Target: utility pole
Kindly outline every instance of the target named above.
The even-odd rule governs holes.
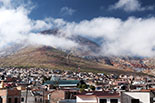
[[[26,91],[26,96],[25,103],[27,103],[28,95],[28,86],[27,84]]]
[[[44,103],[44,88],[43,90],[43,103]]]
[[[27,102],[28,100],[28,90],[29,80],[29,76],[27,68],[28,69],[27,67],[26,69],[26,71],[27,75],[26,73],[27,77],[27,82],[26,86],[27,84],[26,89],[26,96],[25,103],[29,103]]]

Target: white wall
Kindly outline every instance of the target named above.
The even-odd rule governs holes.
[[[122,103],[121,102],[120,98],[102,98],[98,98],[98,103],[101,103],[99,102],[100,100],[101,99],[107,99],[107,103],[110,103],[110,99],[118,99],[118,103]]]
[[[93,102],[97,103],[97,98],[94,96],[87,96],[81,97],[83,96],[79,97],[81,96],[76,96],[76,101],[77,103],[80,102],[81,103],[82,102],[86,103],[87,102]]]
[[[30,95],[27,99],[27,102],[30,103],[35,103],[35,99],[32,95],[30,98]],[[26,99],[25,97],[20,97],[25,99],[24,100],[23,102],[20,103],[25,103]]]
[[[89,103],[93,102],[91,103],[101,103],[99,102],[100,100],[101,99],[107,99],[107,103],[110,103],[110,99],[118,99],[118,103],[121,103],[120,98],[97,98],[94,96],[84,96],[80,97],[78,95],[76,98],[76,102],[79,103],[83,103],[81,102],[85,103],[89,102]]]
[[[122,99],[121,97],[122,103],[131,103],[131,99],[139,99],[140,101],[140,103],[150,103],[150,93],[148,92],[123,92],[122,95]]]

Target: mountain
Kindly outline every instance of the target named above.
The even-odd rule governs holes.
[[[74,41],[80,45],[82,46],[80,46],[66,50],[59,48],[55,48],[47,46],[32,45],[16,44],[13,43],[7,47],[0,50],[0,67],[25,67],[23,68],[30,67],[38,67],[55,69],[68,70],[72,70],[77,71],[77,68],[80,67],[82,72],[83,71],[103,72],[110,73],[121,73],[125,74],[130,73],[136,73],[141,74],[145,73],[147,74],[154,75],[155,73],[155,59],[153,58],[132,57],[126,56],[127,57],[106,56],[102,56],[97,54],[100,52],[100,45],[94,41],[86,37],[84,37],[80,35],[73,35],[67,38],[68,39]],[[50,30],[47,30],[40,32],[43,35],[53,35],[58,37],[65,36],[59,29],[54,29]]]
[[[87,60],[73,55],[68,54],[64,52],[54,48],[46,46],[28,46],[24,48],[23,48],[17,52],[15,54],[0,58],[0,67],[19,67],[26,68],[30,67],[45,68],[56,69],[67,70],[78,71],[78,67],[80,67],[80,71],[89,71],[96,72],[113,73],[122,73],[124,74],[129,73],[133,73],[133,72],[129,70],[130,71],[126,72],[128,70],[123,70],[115,68],[112,66],[92,61]]]
[[[87,37],[84,37],[80,35],[74,35],[68,38],[68,39],[72,40],[81,45],[82,45],[77,48],[73,48],[68,51],[74,55],[84,58],[85,60],[97,62],[103,64],[105,64],[111,66],[115,68],[118,68],[124,70],[129,70],[137,72],[141,72],[150,74],[154,75],[155,74],[154,69],[155,67],[154,62],[155,64],[155,59],[153,58],[134,57],[124,56],[125,57],[108,56],[109,57],[98,55],[99,54],[100,54],[101,49],[100,45],[96,42],[92,40]],[[66,35],[60,32],[62,31],[58,29],[54,29],[52,30],[46,30],[41,32],[42,34],[47,35],[52,35],[60,37],[60,36],[64,36]]]
[[[26,45],[19,43],[12,43],[12,44],[0,50],[0,57],[4,57],[15,54],[17,51],[21,50],[21,49],[26,47]]]
[[[139,72],[140,74],[140,72],[152,75],[155,75],[155,58],[151,58],[147,57],[148,58],[144,57],[146,58],[136,57],[128,57],[130,56],[122,57],[118,57],[114,56],[116,57],[112,56],[114,57],[104,57],[99,60],[100,61],[104,61],[105,64],[108,64],[113,66],[113,67],[125,70],[131,70],[137,72]]]

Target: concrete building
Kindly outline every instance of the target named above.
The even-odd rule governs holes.
[[[29,91],[23,90],[21,92],[21,103],[25,103],[26,101],[26,96],[27,98],[27,103],[43,103],[43,94],[42,96],[43,93],[38,91],[34,91],[28,90]]]
[[[87,92],[79,94],[76,96],[76,102],[79,103],[120,103],[120,97],[119,93],[114,93],[107,91],[97,91],[95,92]]]
[[[153,92],[149,91],[132,91],[128,92],[122,92],[121,97],[121,103],[155,103],[154,98],[155,100],[155,94]]]

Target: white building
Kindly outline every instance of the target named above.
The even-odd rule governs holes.
[[[120,103],[120,97],[119,93],[113,93],[107,92],[103,91],[105,92],[101,91],[94,91],[96,92],[91,92],[83,93],[76,95],[76,102],[79,103]]]
[[[27,103],[43,103],[43,97],[42,93],[38,92],[39,91],[34,91],[28,90],[30,91],[22,90],[21,93],[21,103],[25,103],[26,101],[26,95],[27,97]]]
[[[154,96],[153,92],[147,91],[132,91],[128,92],[122,92],[121,97],[121,103],[155,103],[155,101],[153,99],[155,98],[155,94]]]

